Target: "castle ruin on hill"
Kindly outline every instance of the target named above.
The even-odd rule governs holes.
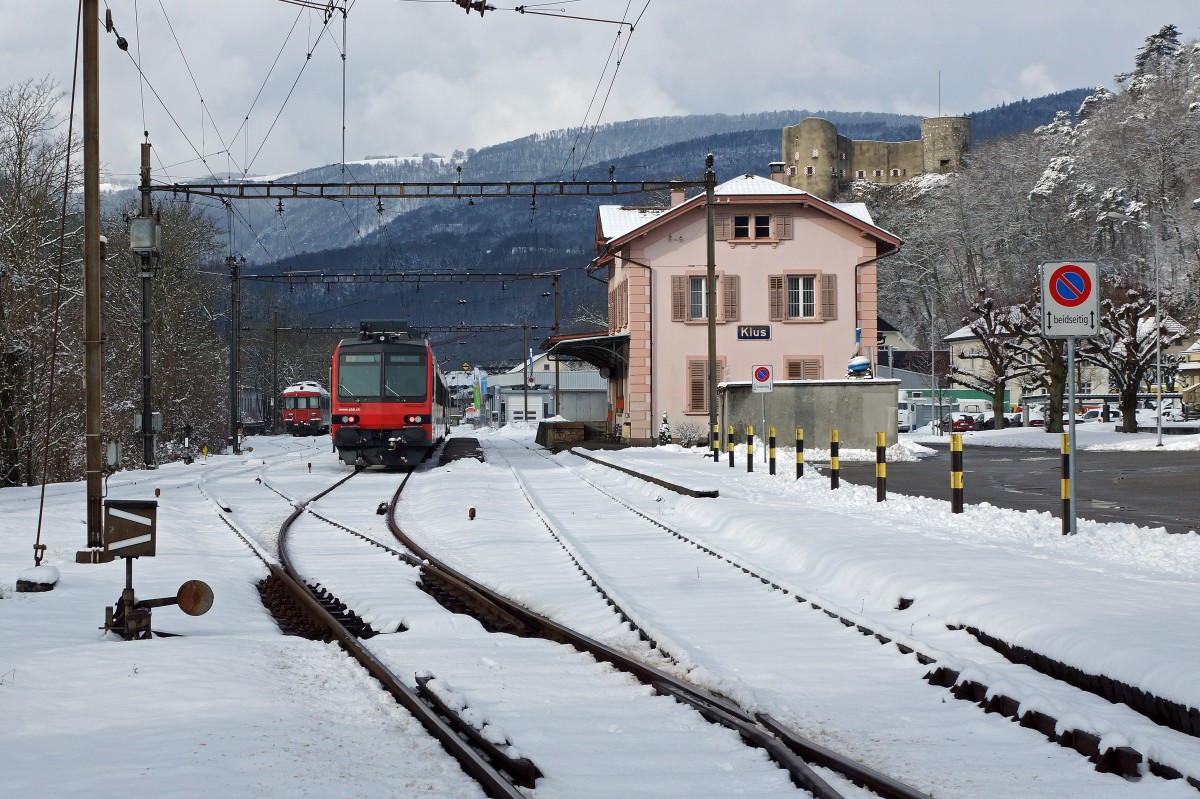
[[[920,140],[898,142],[858,141],[839,135],[834,124],[818,117],[810,117],[793,126],[785,127],[782,132],[782,160],[770,165],[772,179],[830,201],[854,180],[870,180],[880,184],[893,185],[921,174],[944,174],[961,170],[963,156],[970,148],[971,122],[970,117],[936,117],[922,120]]]

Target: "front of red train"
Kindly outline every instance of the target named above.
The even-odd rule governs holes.
[[[313,381],[304,381],[286,388],[282,393],[282,403],[285,431],[293,436],[306,435],[316,435],[327,432],[329,428],[328,416],[330,409],[329,394],[321,385]]]
[[[393,330],[365,329],[356,340],[343,340],[335,352],[333,366],[334,380],[332,422],[333,442],[343,462],[361,469],[373,465],[395,468],[416,466],[436,443],[431,403],[433,366],[431,354],[425,341],[414,338],[406,331]]]

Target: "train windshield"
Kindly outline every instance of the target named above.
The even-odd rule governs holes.
[[[384,371],[384,398],[406,401],[420,401],[426,399],[426,380],[425,359],[423,353],[387,353]]]
[[[423,353],[376,353],[359,354],[341,353],[339,360],[337,397],[342,401],[383,400],[412,402],[425,400],[426,396],[426,378],[425,357]]]
[[[341,353],[339,361],[337,391],[339,399],[347,401],[366,399],[378,399],[381,395],[381,352],[362,354]]]

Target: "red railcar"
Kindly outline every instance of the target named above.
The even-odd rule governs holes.
[[[360,469],[372,464],[393,467],[413,467],[426,458],[447,435],[449,394],[444,378],[427,340],[418,337],[402,322],[364,321],[357,339],[343,339],[335,350],[332,363],[332,420],[333,442],[343,462]]]
[[[281,395],[285,431],[294,436],[323,434],[330,431],[331,409],[330,394],[323,386],[313,381],[302,381],[285,389]]]

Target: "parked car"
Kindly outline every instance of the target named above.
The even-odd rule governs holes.
[[[1085,412],[1081,420],[1087,422],[1096,421],[1103,421],[1103,410],[1096,407]],[[1120,420],[1122,417],[1120,410],[1115,408],[1110,407],[1108,411],[1109,420]]]
[[[974,430],[991,430],[995,429],[995,417],[993,411],[985,411],[974,416]]]
[[[944,417],[941,421],[941,427],[942,431],[955,433],[971,431],[975,430],[975,417],[969,414],[954,412]]]

